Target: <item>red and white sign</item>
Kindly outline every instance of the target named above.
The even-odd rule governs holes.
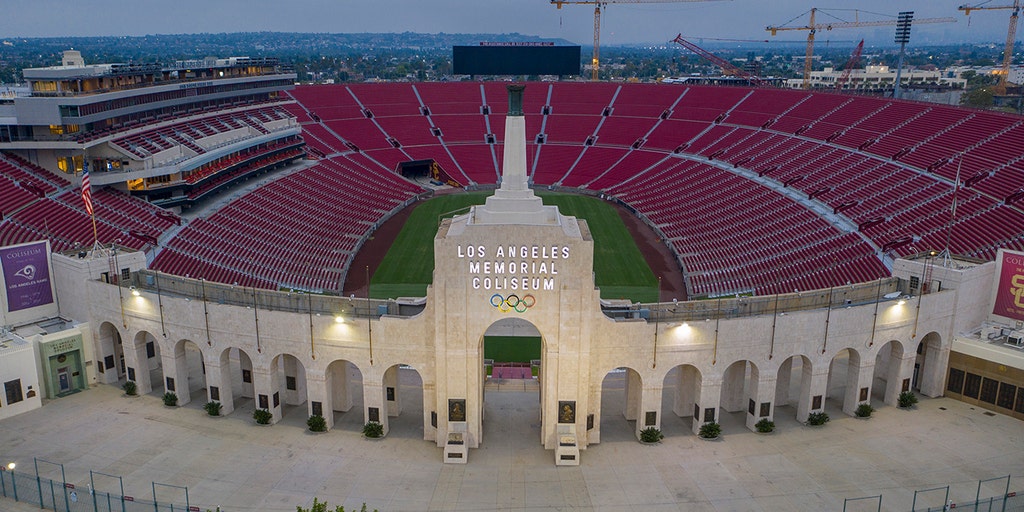
[[[1024,254],[1003,251],[995,297],[993,314],[1011,319],[1024,321]]]

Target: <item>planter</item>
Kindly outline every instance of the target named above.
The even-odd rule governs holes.
[[[641,439],[640,444],[645,445],[656,445],[661,444],[661,441],[642,441]]]
[[[379,441],[385,439],[385,437],[384,436],[376,437],[370,437],[363,435],[363,437],[365,440],[374,441]]]
[[[329,430],[318,431],[314,431],[307,429],[306,433],[313,435],[320,435],[325,434],[329,432]]]
[[[699,436],[697,437],[703,441],[717,441],[721,439],[721,436],[709,437],[701,437]]]

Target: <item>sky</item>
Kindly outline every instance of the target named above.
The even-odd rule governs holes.
[[[593,36],[593,7],[588,5],[565,5],[559,10],[547,0],[129,0],[3,0],[3,14],[0,18],[0,38],[70,36],[89,36],[272,31],[293,32],[331,32],[518,33],[561,39],[589,46]],[[688,38],[714,38],[752,40],[806,40],[806,31],[785,32],[773,38],[764,30],[767,25],[785,25],[790,22],[807,24],[807,12],[813,5],[847,21],[854,19],[850,7],[891,17],[904,10],[915,10],[915,18],[952,17],[957,23],[914,25],[911,42],[992,42],[1001,45],[1005,39],[1010,12],[1006,10],[974,12],[968,17],[956,10],[963,0],[849,0],[832,4],[813,4],[808,0],[723,0],[676,3],[631,3],[639,0],[613,0],[627,3],[608,5],[604,12],[601,35],[602,45],[664,43],[681,33]],[[894,27],[858,28],[819,32],[818,42],[858,40],[865,37],[868,45],[891,45]],[[989,5],[1011,4],[1012,0],[990,0]],[[862,19],[885,19],[877,14],[862,14]],[[818,23],[831,19],[819,12]]]

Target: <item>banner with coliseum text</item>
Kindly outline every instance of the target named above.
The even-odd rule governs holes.
[[[1002,258],[1000,264],[1000,270],[994,304],[993,314],[1017,320],[1024,320],[1024,253],[1002,252]]]
[[[0,263],[4,279],[6,296],[9,312],[13,312],[53,303],[52,289],[49,272],[47,242],[42,241],[29,244],[0,248]]]

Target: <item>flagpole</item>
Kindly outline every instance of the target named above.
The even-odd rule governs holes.
[[[951,213],[946,235],[945,246],[943,252],[943,266],[948,268],[951,255],[950,251],[950,246],[953,226],[955,221],[958,197],[958,193],[960,186],[960,178],[962,165],[963,161],[964,153],[961,153],[955,178],[952,202]]]

